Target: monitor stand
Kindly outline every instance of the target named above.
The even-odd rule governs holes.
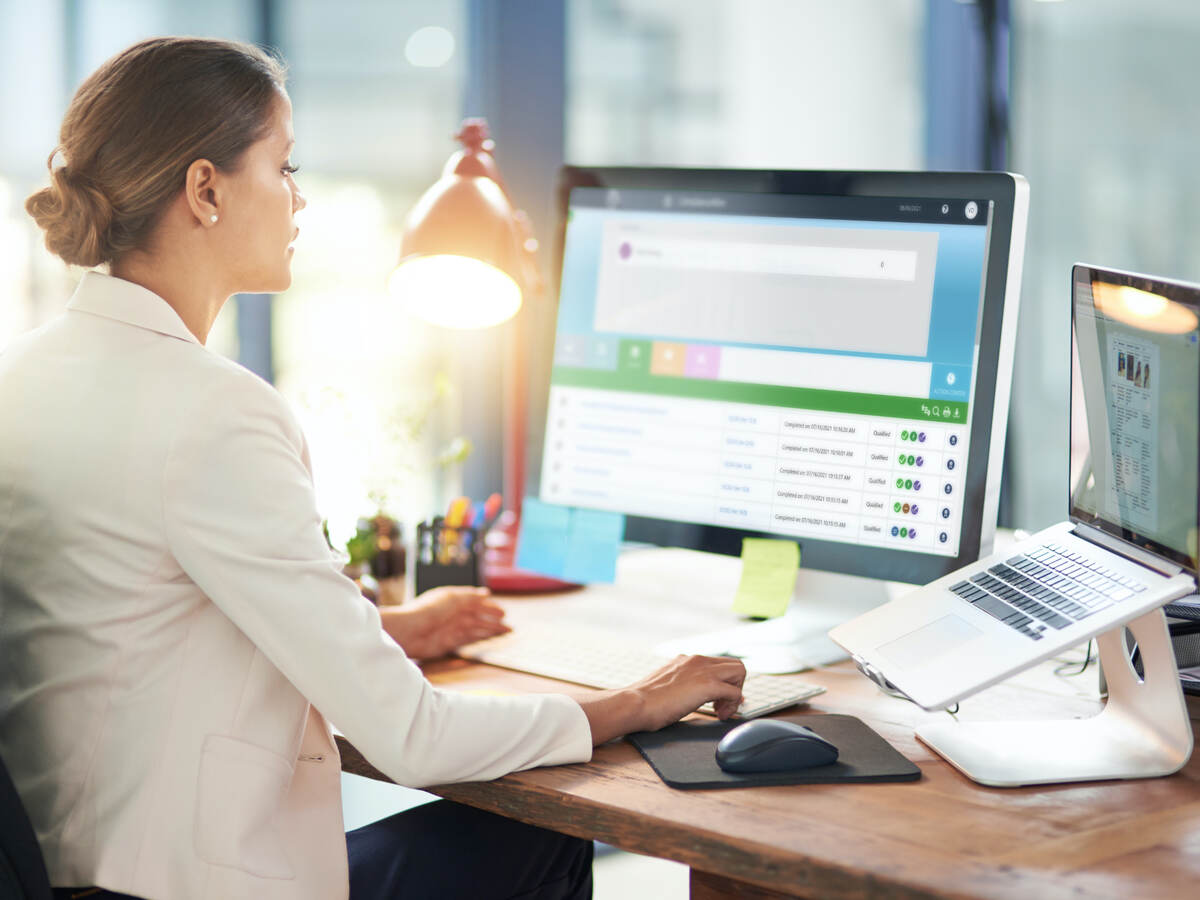
[[[1164,615],[1158,608],[1097,637],[1100,661],[1108,686],[1108,700],[1102,711],[1092,718],[1054,721],[945,723],[926,726],[917,731],[917,737],[970,778],[982,784],[1001,787],[1055,783],[1164,776],[1179,770],[1190,759],[1193,737]],[[1139,678],[1129,661],[1122,635],[1127,626],[1139,646],[1145,678]]]
[[[800,568],[790,607],[782,617],[749,623],[668,641],[655,647],[660,654],[690,653],[739,656],[750,671],[766,674],[785,674],[848,659],[846,652],[828,637],[829,630],[903,594],[916,586],[850,575]]]

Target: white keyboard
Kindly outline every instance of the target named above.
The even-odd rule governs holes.
[[[606,689],[624,687],[650,674],[669,661],[648,651],[621,645],[614,641],[585,632],[573,632],[559,628],[521,625],[514,632],[475,643],[459,649],[456,655],[483,663],[592,687]],[[748,674],[743,686],[743,702],[735,715],[740,718],[752,718],[803,702],[823,692],[824,688],[791,675]],[[715,714],[710,703],[699,710],[711,715]]]

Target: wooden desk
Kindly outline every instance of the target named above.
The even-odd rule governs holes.
[[[1135,900],[1195,897],[1200,879],[1200,760],[1195,756],[1181,773],[1161,779],[1010,789],[987,789],[966,779],[915,739],[914,728],[933,714],[886,696],[844,662],[809,674],[829,691],[812,702],[811,711],[847,713],[861,717],[924,772],[918,783],[872,785],[818,785],[684,792],[665,787],[632,746],[622,740],[597,748],[591,763],[534,770],[488,782],[436,787],[433,792],[453,800],[577,836],[597,839],[629,851],[680,861],[692,868],[692,897],[929,898],[1107,898]],[[1084,681],[1058,678],[1043,668],[964,702],[961,718],[1028,719],[1089,715],[1097,709],[1094,667]],[[447,688],[513,691],[579,690],[540,678],[450,659],[427,667],[431,680]],[[349,745],[343,745],[343,769],[381,778]],[[524,601],[548,611],[564,601]],[[1193,722],[1200,717],[1200,704],[1190,697]]]

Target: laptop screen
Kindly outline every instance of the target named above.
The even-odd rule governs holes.
[[[1196,571],[1200,396],[1200,287],[1076,264],[1073,270],[1073,317],[1075,344],[1072,379],[1071,454],[1071,517]]]

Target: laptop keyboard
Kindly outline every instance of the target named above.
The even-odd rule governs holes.
[[[1144,591],[1146,586],[1108,568],[1084,555],[1058,544],[1048,544],[992,566],[951,587],[951,591],[1033,640],[1040,640],[1046,628],[1062,629],[1091,615]]]

